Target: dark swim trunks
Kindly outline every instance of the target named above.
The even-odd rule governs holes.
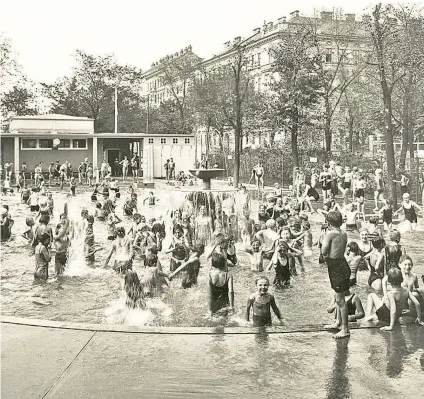
[[[376,314],[379,320],[380,321],[390,323],[390,311],[387,307],[385,303],[383,303],[383,304],[378,310],[377,308]]]
[[[344,257],[337,259],[327,258],[327,264],[330,281],[332,289],[337,293],[341,293],[345,292],[349,290],[350,280],[350,268],[345,258]]]

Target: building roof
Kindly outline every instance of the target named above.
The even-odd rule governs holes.
[[[12,120],[26,119],[31,120],[41,120],[39,119],[48,120],[82,120],[86,121],[95,120],[92,118],[76,116],[72,116],[61,114],[42,114],[44,115],[39,115],[19,116],[13,117]]]

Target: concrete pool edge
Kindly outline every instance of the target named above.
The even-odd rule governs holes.
[[[37,327],[51,328],[67,330],[93,331],[98,332],[147,334],[180,335],[210,335],[223,334],[236,335],[259,334],[265,332],[271,334],[311,333],[323,332],[334,333],[334,330],[325,330],[322,325],[317,325],[293,326],[290,328],[283,326],[276,326],[263,328],[259,327],[225,327],[221,326],[213,327],[155,327],[151,326],[145,327],[139,327],[124,325],[94,324],[77,322],[56,321],[40,319],[35,319],[1,315],[0,320],[0,324],[8,324]],[[370,324],[368,325],[350,325],[351,330],[362,329],[371,329],[380,328],[381,324]]]

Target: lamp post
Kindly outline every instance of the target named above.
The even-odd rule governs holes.
[[[150,106],[150,94],[151,93],[147,94],[147,108],[146,125],[146,134],[150,133],[149,132],[149,122]]]

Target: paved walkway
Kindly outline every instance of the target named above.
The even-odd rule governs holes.
[[[170,328],[170,334],[163,329],[140,330],[123,326],[113,327],[98,325],[97,330],[91,325],[87,326],[69,323],[46,322],[49,327],[42,327],[40,322],[32,322],[40,326],[22,325],[23,319],[2,317],[1,332],[1,397],[6,399],[47,398],[235,398],[384,398],[422,398],[424,359],[424,329],[417,326],[403,326],[391,333],[384,333],[375,328],[353,330],[349,340],[336,341],[326,332],[280,333],[275,330],[256,334],[242,329],[240,334],[209,329],[188,329],[188,334]]]

